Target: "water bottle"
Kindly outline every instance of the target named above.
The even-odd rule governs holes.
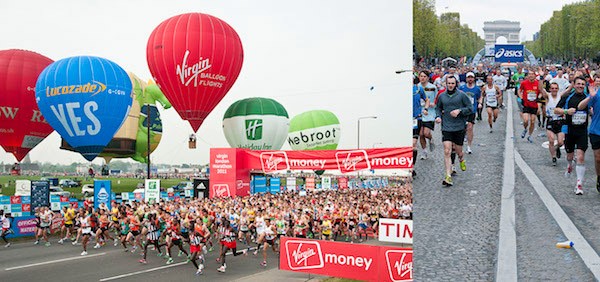
[[[572,248],[574,244],[572,241],[563,241],[565,242],[560,242],[556,244],[556,247],[559,248]]]

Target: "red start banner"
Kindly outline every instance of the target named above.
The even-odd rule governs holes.
[[[400,248],[385,246],[378,246],[327,241],[282,237],[280,245],[280,269],[285,270],[303,272],[345,278],[370,281],[412,281],[413,277],[412,272],[413,267],[412,258],[413,250],[409,248]]]
[[[343,173],[348,173],[363,170],[386,169],[410,169],[413,165],[412,147],[401,147],[399,148],[383,148],[352,150],[328,150],[306,151],[256,151],[246,150],[247,156],[246,162],[250,168],[260,168],[266,173],[287,170],[337,170]]]

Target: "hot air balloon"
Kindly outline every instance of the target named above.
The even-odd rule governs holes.
[[[132,82],[134,99],[131,108],[125,121],[109,143],[98,156],[104,158],[107,164],[114,158],[131,158],[136,161],[147,164],[148,146],[147,122],[146,118],[149,104],[151,121],[150,124],[150,152],[152,152],[157,148],[162,136],[162,121],[158,110],[155,104],[160,103],[165,109],[169,109],[171,105],[164,95],[152,80],[147,83],[132,73],[128,73]],[[61,149],[76,151],[63,138]]]
[[[39,76],[36,86],[36,100],[41,112],[48,122],[65,140],[69,144],[87,160],[91,161],[103,150],[123,123],[131,107],[132,101],[132,84],[126,72],[114,62],[102,58],[90,56],[79,56],[60,60],[48,66]]]
[[[282,105],[273,99],[265,98],[247,98],[233,103],[226,111],[223,120],[223,130],[226,138],[231,147],[236,148],[246,148],[254,150],[280,150],[285,141],[287,136],[289,125],[289,120],[288,113]]]
[[[341,133],[339,120],[332,112],[324,110],[313,110],[299,114],[291,119],[288,137],[288,143],[293,150],[333,150],[337,149]],[[324,171],[319,170],[315,172],[320,176]]]
[[[198,130],[204,120],[220,101],[233,85],[241,70],[243,59],[243,51],[240,39],[234,29],[225,22],[213,16],[199,13],[187,13],[169,18],[156,27],[150,36],[147,46],[147,60],[151,73],[162,91],[182,118],[190,123],[194,131]]]
[[[6,152],[12,153],[19,162],[26,156],[28,152],[38,144],[54,130],[47,122],[40,112],[35,100],[35,84],[40,72],[54,61],[46,57],[31,51],[11,49],[0,51],[0,144]]]

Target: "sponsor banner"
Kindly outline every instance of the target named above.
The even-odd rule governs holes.
[[[351,279],[371,281],[412,281],[412,249],[337,242],[319,240],[301,239],[286,237],[282,237],[280,245],[280,269],[285,270],[303,272]]]
[[[287,191],[296,191],[296,177],[287,177],[286,180],[286,185]]]
[[[231,182],[229,183],[217,183],[211,184],[210,195],[211,198],[216,197],[231,197],[235,196],[235,182]]]
[[[338,177],[338,189],[342,190],[350,188],[348,186],[348,178],[344,177],[340,177],[339,179]]]
[[[406,147],[400,148],[379,148],[359,150],[330,150],[308,151],[256,151],[244,150],[246,157],[246,165],[251,169],[261,169],[266,173],[288,170],[337,170],[343,173],[348,173],[362,170],[381,169],[407,169],[412,168],[413,161],[412,156],[412,148]]]
[[[160,199],[160,180],[158,179],[146,179],[145,181],[144,198],[146,202],[150,203],[157,203]],[[135,195],[135,198],[141,200],[141,195]],[[139,194],[141,193],[137,193],[135,194]]]
[[[488,57],[494,57],[495,53],[495,46],[493,45],[486,45],[485,48],[485,56]]]
[[[39,207],[46,206],[50,207],[50,200],[49,183],[45,181],[33,181],[31,188],[31,209],[34,210]]]
[[[253,179],[252,183],[253,185],[253,193],[266,193],[267,191],[267,180],[266,176],[254,176]]]
[[[99,208],[100,204],[103,203],[108,207],[110,207],[111,195],[112,195],[111,182],[110,180],[94,180],[94,206],[96,209]],[[62,198],[61,201],[62,203]]]
[[[321,147],[334,146],[339,143],[341,133],[339,122],[338,124],[334,124],[300,130],[289,133],[287,143],[293,148],[300,148],[304,150],[317,150],[324,149]]]
[[[15,183],[15,196],[30,196],[31,194],[31,181],[29,180],[16,180]]]
[[[524,46],[519,44],[495,44],[495,54],[494,56],[495,62],[509,62],[514,63],[519,62],[523,62],[524,58]]]
[[[313,177],[309,177],[305,178],[305,189],[308,190],[314,190],[315,188],[315,178]]]
[[[321,182],[322,189],[328,190],[332,189],[331,182],[331,177],[322,177]]]
[[[380,218],[379,223],[379,241],[399,243],[412,244],[413,242],[413,227],[412,220],[408,220],[385,218]]]
[[[281,180],[282,179],[278,178],[274,177],[275,178],[270,178],[270,185],[269,190],[271,194],[275,194],[280,192]]]

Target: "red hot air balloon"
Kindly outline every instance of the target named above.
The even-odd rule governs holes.
[[[52,132],[53,128],[46,122],[37,105],[35,98],[35,88],[38,75],[49,65],[54,62],[50,59],[32,51],[11,49],[0,51],[0,144],[6,152],[12,153],[19,162],[26,156],[28,152]]]
[[[151,73],[162,91],[182,118],[189,121],[195,132],[199,129],[203,121],[222,99],[235,82],[241,70],[243,59],[243,48],[239,37],[235,30],[225,22],[213,16],[200,13],[189,13],[172,17],[161,23],[151,34],[147,46],[147,60]]]

